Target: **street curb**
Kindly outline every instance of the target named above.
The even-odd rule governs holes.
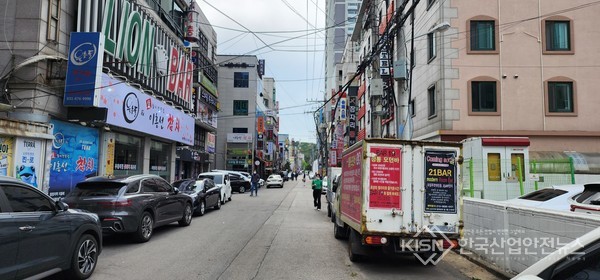
[[[475,254],[469,255],[463,254],[459,254],[461,253],[457,251],[453,251],[459,256],[462,257],[471,262],[481,267],[487,271],[502,279],[510,279],[516,276],[515,274],[512,274],[501,269],[501,268],[494,264],[486,260],[479,257],[471,257],[473,256],[471,255],[476,256]]]

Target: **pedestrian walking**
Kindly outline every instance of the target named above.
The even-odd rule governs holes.
[[[253,176],[252,174],[251,181],[250,196],[257,196],[258,184],[260,180],[260,176],[258,175],[256,171],[254,171]]]
[[[322,182],[321,178],[319,174],[315,174],[315,178],[312,182],[313,196],[313,200],[314,206],[316,210],[320,210],[321,208],[321,204],[322,186]]]

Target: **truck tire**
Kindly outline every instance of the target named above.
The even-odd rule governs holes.
[[[348,255],[351,262],[359,262],[363,260],[364,260],[364,256],[358,253],[358,247],[362,246],[361,241],[359,235],[355,230],[351,229],[350,230],[348,245]]]
[[[344,240],[348,239],[348,236],[346,228],[338,226],[336,222],[335,221],[333,222],[334,228],[334,236],[335,238],[340,240]]]

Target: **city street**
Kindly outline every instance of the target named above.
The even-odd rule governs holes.
[[[423,266],[411,256],[394,258],[377,258],[361,263],[350,263],[346,252],[347,242],[338,240],[333,237],[332,225],[325,210],[317,211],[312,207],[312,196],[308,181],[304,184],[300,180],[286,182],[283,189],[259,189],[259,197],[250,197],[249,193],[233,195],[233,200],[218,210],[210,210],[203,216],[196,216],[189,227],[180,227],[175,224],[157,229],[149,242],[141,244],[132,243],[122,235],[105,238],[104,250],[99,259],[99,263],[91,279],[289,279],[496,279],[492,274],[455,254],[450,254],[436,266]]]

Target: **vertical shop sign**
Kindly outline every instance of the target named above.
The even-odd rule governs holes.
[[[111,136],[108,140],[107,146],[106,159],[106,175],[114,175],[114,165],[115,165],[114,161],[115,153],[115,139]]]
[[[451,151],[425,151],[425,197],[425,212],[430,212],[450,214],[457,213],[456,205],[457,205],[456,162],[456,153]]]
[[[401,209],[401,194],[400,190],[401,184],[401,148],[395,148],[370,146],[369,150],[371,155],[375,155],[370,158],[369,179],[370,192],[369,195],[369,208],[392,208]]]
[[[41,180],[39,174],[44,172],[41,167],[42,153],[42,141],[40,140],[28,138],[17,138],[15,145],[15,177],[18,179],[35,187],[41,186]]]
[[[13,160],[14,138],[10,137],[0,137],[0,176],[8,176],[13,177],[13,165],[12,167]]]
[[[101,79],[102,64],[104,51],[104,38],[102,33],[80,32],[72,32],[70,38],[70,46],[67,69],[65,84],[65,90],[63,102],[65,106],[97,106],[99,101],[99,87]]]
[[[211,133],[207,133],[206,144],[206,151],[211,154],[215,154],[216,138],[215,134]]]
[[[265,129],[264,122],[264,117],[258,117],[257,120],[257,130],[258,134],[263,134]]]
[[[75,184],[84,180],[88,177],[97,175],[98,165],[98,147],[99,135],[98,130],[56,120],[51,120],[54,138],[52,148],[50,165],[49,192],[50,196],[54,198],[60,198],[65,196],[74,188]]]

